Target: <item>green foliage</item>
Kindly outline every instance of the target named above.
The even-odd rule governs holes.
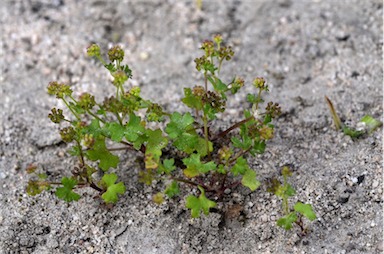
[[[126,189],[123,183],[122,182],[116,183],[114,182],[116,182],[118,178],[116,174],[112,173],[110,174],[105,174],[102,178],[101,184],[106,187],[106,191],[102,195],[102,199],[107,203],[116,203],[118,200],[118,194],[124,194]]]
[[[179,186],[177,181],[171,181],[173,182],[169,185],[167,187],[164,192],[169,198],[171,198],[179,194],[180,192]]]
[[[257,175],[248,162],[249,157],[265,152],[268,141],[274,137],[274,128],[272,121],[282,112],[277,103],[269,102],[264,105],[263,94],[269,90],[265,78],[257,77],[252,82],[255,92],[246,96],[245,100],[250,107],[243,110],[244,118],[222,131],[214,125],[226,108],[227,100],[242,89],[246,82],[236,75],[228,81],[219,76],[224,63],[233,59],[234,53],[232,47],[224,45],[221,35],[217,35],[210,41],[205,41],[200,48],[203,54],[195,59],[196,68],[202,75],[201,84],[190,88],[184,88],[184,97],[181,102],[192,111],[184,113],[176,112],[167,113],[159,104],[142,98],[139,87],[126,87],[126,83],[132,76],[132,72],[128,65],[124,64],[124,50],[119,46],[112,47],[108,52],[108,60],[104,60],[99,46],[93,44],[87,50],[87,54],[98,59],[113,77],[112,84],[115,90],[113,96],[106,97],[103,102],[98,102],[92,94],[84,93],[76,98],[69,86],[55,81],[48,84],[48,93],[61,100],[73,116],[65,116],[62,109],[53,108],[48,116],[52,122],[63,125],[60,131],[62,140],[72,145],[68,153],[78,158],[78,164],[71,170],[72,176],[63,178],[60,182],[51,182],[33,168],[28,169],[39,179],[30,181],[26,191],[31,195],[36,195],[54,185],[61,185],[55,192],[58,197],[69,202],[81,198],[74,190],[81,187],[90,187],[99,194],[105,203],[116,203],[120,195],[125,193],[126,189],[123,182],[119,182],[116,174],[109,172],[111,168],[117,168],[120,160],[116,151],[132,150],[142,155],[144,168],[139,172],[139,181],[149,185],[157,182],[164,190],[153,195],[153,201],[158,204],[174,199],[179,195],[195,191],[200,192],[199,196],[186,194],[186,207],[190,209],[192,217],[196,218],[202,214],[208,214],[211,208],[216,207],[216,202],[222,202],[227,189],[233,189],[242,186],[254,192],[260,185]],[[294,189],[285,181],[280,185],[276,179],[273,192],[283,199],[285,215],[278,224],[288,229],[301,215],[313,220],[314,214],[310,207],[298,203],[293,211],[289,211],[287,199],[295,194]],[[103,176],[99,182],[95,172],[100,172]],[[371,120],[367,120],[367,125],[374,125]],[[156,127],[157,122],[163,123]],[[97,162],[96,169],[93,162]]]
[[[216,169],[216,164],[212,161],[206,163],[202,163],[200,159],[200,155],[198,154],[192,154],[189,158],[185,158],[184,157],[183,162],[187,167],[184,171],[184,175],[189,178],[192,178],[197,176],[201,174],[205,174],[212,170]]]
[[[311,221],[315,220],[316,219],[316,215],[313,210],[311,205],[309,204],[304,204],[300,202],[297,202],[294,206],[294,210],[304,216]]]
[[[342,130],[344,134],[349,136],[353,138],[359,138],[365,135],[366,134],[370,134],[383,125],[384,124],[380,121],[368,115],[364,116],[359,122],[356,128],[349,127],[342,123],[339,117],[331,100],[326,96],[325,95],[325,99],[330,110],[336,129],[337,130]]]
[[[267,189],[268,191],[273,193],[282,199],[282,205],[284,216],[283,216],[277,220],[277,225],[285,229],[286,230],[290,230],[294,224],[300,227],[302,234],[307,234],[307,229],[304,225],[302,218],[302,216],[306,217],[308,220],[312,221],[316,219],[316,215],[313,210],[311,204],[305,204],[301,202],[296,202],[292,210],[289,206],[288,201],[289,197],[293,197],[296,193],[295,189],[288,183],[288,179],[292,174],[291,170],[286,166],[284,166],[281,173],[283,177],[283,184],[278,179],[274,178],[271,180]]]
[[[61,187],[57,188],[55,193],[57,197],[67,202],[76,201],[80,199],[80,195],[74,192],[73,189],[76,186],[77,182],[75,179],[71,178],[64,177],[61,182],[63,186],[64,187]]]
[[[191,211],[192,218],[195,218],[200,217],[200,213],[202,212],[206,215],[210,214],[209,213],[209,209],[215,207],[216,203],[208,199],[205,195],[204,189],[202,187],[198,186],[198,190],[199,189],[201,193],[199,197],[196,197],[192,195],[189,195],[186,199],[186,207],[192,210]]]
[[[96,139],[92,149],[88,150],[86,153],[87,158],[93,161],[99,161],[99,167],[104,171],[108,171],[110,167],[116,168],[119,162],[119,157],[115,155],[112,154],[107,148],[105,144],[105,138],[103,137],[99,137],[101,138]]]
[[[295,222],[296,222],[298,218],[295,212],[292,212],[282,217],[277,220],[277,225],[285,229],[286,230],[290,230]]]

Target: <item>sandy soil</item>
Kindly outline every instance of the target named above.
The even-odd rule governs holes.
[[[383,142],[381,130],[367,137],[356,140],[335,131],[323,95],[332,99],[345,122],[355,125],[366,113],[382,120],[383,106],[383,61],[382,57],[383,35],[383,1],[334,0],[285,0],[203,1],[202,11],[197,10],[195,1],[144,1],[6,0],[0,3],[1,44],[0,107],[0,253],[273,253],[379,253],[383,251]],[[85,48],[94,41],[104,49],[119,42],[126,50],[126,60],[133,70],[133,85],[140,85],[144,96],[157,101],[170,111],[179,110],[183,87],[201,83],[201,76],[195,71],[193,59],[201,54],[197,49],[202,41],[218,32],[235,48],[236,58],[223,70],[230,78],[235,74],[243,77],[249,85],[254,77],[263,76],[271,86],[269,98],[281,104],[284,114],[277,120],[276,138],[269,143],[266,154],[249,159],[261,182],[278,174],[282,166],[288,164],[296,171],[291,181],[298,192],[295,199],[311,203],[319,218],[310,225],[312,232],[305,237],[299,237],[296,231],[286,232],[275,225],[280,213],[280,201],[265,191],[265,186],[251,193],[241,187],[229,194],[227,205],[240,205],[242,213],[230,218],[217,211],[199,219],[191,219],[182,199],[157,206],[150,200],[157,187],[144,186],[137,181],[138,165],[135,153],[122,154],[123,161],[116,171],[127,187],[127,192],[113,208],[109,209],[94,200],[92,190],[85,190],[80,202],[68,204],[61,201],[48,192],[36,197],[28,197],[25,192],[28,177],[24,169],[31,163],[39,164],[53,178],[69,174],[75,160],[66,154],[67,146],[60,142],[57,127],[46,118],[51,107],[60,105],[54,98],[47,96],[45,87],[51,80],[72,83],[76,94],[86,91],[96,94],[99,99],[112,91],[108,76],[101,66],[85,56]],[[241,94],[229,105],[233,108],[223,119],[238,119],[245,100]]]

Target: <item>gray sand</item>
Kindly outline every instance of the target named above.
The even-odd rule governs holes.
[[[0,117],[0,253],[289,253],[379,253],[383,251],[383,184],[382,129],[368,137],[356,140],[335,131],[324,97],[330,96],[343,120],[354,126],[366,113],[382,120],[383,104],[383,20],[383,1],[338,0],[220,1],[203,0],[203,11],[197,11],[195,1],[145,1],[5,0],[0,3],[1,40]],[[46,118],[51,106],[63,107],[56,99],[47,95],[46,86],[52,79],[72,84],[76,94],[87,91],[96,94],[99,100],[113,91],[107,72],[99,64],[85,56],[85,48],[94,41],[104,49],[118,42],[126,51],[126,61],[133,70],[132,85],[140,85],[144,97],[157,101],[169,111],[185,110],[179,102],[183,95],[183,87],[201,83],[201,76],[195,71],[193,59],[202,53],[197,49],[202,41],[219,32],[235,48],[236,58],[222,70],[228,79],[236,74],[244,78],[248,87],[230,103],[231,110],[222,116],[224,120],[241,119],[239,113],[244,106],[244,93],[252,91],[251,80],[260,75],[268,81],[271,91],[267,98],[281,104],[284,114],[276,122],[276,136],[268,145],[266,153],[249,160],[261,181],[278,175],[282,165],[290,164],[295,172],[291,182],[298,192],[292,201],[300,200],[311,204],[319,218],[310,225],[312,232],[304,238],[297,236],[298,230],[286,232],[274,224],[281,213],[280,200],[267,192],[265,185],[253,193],[240,187],[228,195],[226,205],[240,204],[243,210],[240,215],[229,218],[216,211],[199,219],[191,219],[183,198],[158,206],[150,200],[159,186],[145,187],[136,180],[140,166],[135,152],[121,154],[122,162],[115,171],[127,186],[127,192],[111,210],[93,198],[97,193],[89,189],[82,191],[83,198],[78,202],[67,204],[48,192],[36,197],[26,196],[25,189],[28,179],[25,169],[31,162],[40,165],[54,178],[69,174],[76,160],[66,154],[67,146],[60,142],[57,127]]]

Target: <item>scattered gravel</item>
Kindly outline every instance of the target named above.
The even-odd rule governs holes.
[[[323,95],[329,96],[345,122],[355,125],[366,113],[382,120],[383,104],[383,71],[382,67],[383,25],[383,1],[333,0],[316,1],[285,0],[203,1],[203,10],[196,10],[196,1],[145,1],[7,0],[0,3],[1,40],[0,109],[0,253],[262,253],[379,253],[383,251],[383,165],[382,132],[378,131],[367,137],[356,140],[335,131]],[[71,84],[76,94],[86,91],[95,94],[99,100],[113,90],[109,78],[99,64],[85,56],[85,48],[95,41],[104,49],[118,42],[126,51],[126,62],[134,69],[132,84],[140,86],[144,96],[160,103],[169,111],[186,109],[179,104],[183,87],[201,83],[201,78],[194,69],[193,59],[201,54],[197,50],[201,41],[219,33],[232,44],[237,54],[233,61],[222,70],[228,80],[238,73],[249,84],[254,77],[263,76],[269,83],[271,90],[267,99],[280,103],[284,113],[276,122],[276,138],[269,143],[265,154],[249,159],[261,182],[279,175],[281,167],[288,164],[295,170],[291,182],[298,193],[291,202],[298,200],[312,204],[319,219],[308,224],[311,232],[302,238],[297,230],[286,232],[275,225],[281,213],[280,200],[267,192],[265,185],[253,193],[241,188],[228,191],[226,203],[220,204],[218,209],[199,219],[191,219],[183,198],[158,206],[150,200],[157,187],[144,186],[137,181],[138,165],[135,153],[123,155],[122,163],[116,171],[127,187],[127,192],[112,209],[103,205],[92,190],[83,190],[80,202],[67,204],[57,199],[49,192],[33,197],[26,196],[25,189],[28,179],[25,169],[31,162],[40,165],[54,178],[69,174],[75,160],[65,153],[67,146],[60,141],[56,126],[46,117],[51,107],[60,105],[56,99],[48,96],[45,88],[48,82],[55,80]],[[253,89],[249,85],[242,94],[237,95],[223,119],[229,121],[241,118],[245,93]]]

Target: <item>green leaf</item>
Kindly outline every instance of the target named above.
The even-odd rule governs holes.
[[[82,127],[81,133],[84,134],[92,134],[95,139],[104,133],[104,131],[100,126],[100,124],[98,120],[97,119],[93,119],[89,125],[83,128]]]
[[[171,198],[179,194],[180,192],[179,186],[177,181],[171,181],[173,182],[166,187],[168,188],[166,188],[164,193],[170,198]]]
[[[122,182],[116,183],[115,183],[117,179],[118,178],[116,174],[112,173],[110,174],[106,174],[102,177],[102,181],[105,185],[107,187],[107,191],[106,192],[102,194],[102,199],[107,203],[116,203],[118,200],[118,194],[124,194],[126,189],[123,183]]]
[[[109,135],[113,141],[117,142],[121,142],[123,137],[124,137],[125,131],[125,127],[121,125],[117,122],[113,122],[109,123],[109,122],[105,124],[105,127]]]
[[[156,168],[158,167],[159,161],[162,154],[162,149],[166,146],[168,142],[167,138],[163,137],[162,135],[162,131],[159,129],[155,130],[147,129],[146,133],[148,137],[148,142],[147,142],[145,154],[146,158],[149,157],[151,158],[150,162],[151,163],[147,164],[148,160],[145,160],[146,165],[146,168]],[[147,167],[150,164],[152,165],[148,167]]]
[[[265,141],[256,141],[255,140],[254,145],[250,151],[250,152],[254,157],[257,152],[257,154],[261,154],[265,152],[266,145]]]
[[[280,197],[282,198],[287,197],[294,196],[296,193],[295,189],[289,184],[288,183],[284,183],[284,184],[279,186],[276,191],[275,194]]]
[[[316,219],[316,215],[313,210],[311,205],[309,204],[304,204],[300,202],[297,202],[294,207],[294,210],[298,212],[307,218],[311,221],[315,220]]]
[[[198,135],[195,130],[193,126],[194,120],[190,113],[186,113],[185,115],[181,115],[180,113],[176,112],[171,115],[171,122],[167,124],[166,131],[170,138],[174,140],[173,145],[180,150],[186,153],[190,154],[196,151],[203,156],[208,154],[206,145],[205,140]],[[213,150],[212,144],[210,141],[208,149],[211,151]]]
[[[184,88],[184,92],[185,96],[182,100],[183,103],[190,108],[194,109],[201,110],[203,105],[201,99],[197,97],[193,94],[191,89],[189,88]]]
[[[158,173],[160,174],[163,173],[169,174],[176,168],[174,164],[174,160],[173,158],[171,159],[167,159],[163,160],[163,163],[159,165]]]
[[[216,109],[209,104],[207,102],[205,105],[204,103],[203,110],[206,115],[207,115],[209,120],[211,121],[217,118],[216,115],[216,114],[220,111]]]
[[[190,113],[187,113],[183,115],[177,112],[176,112],[171,115],[171,122],[167,124],[166,131],[168,134],[170,138],[174,139],[180,136],[192,127],[194,120]]]
[[[292,228],[292,224],[297,220],[297,216],[295,212],[291,212],[291,213],[277,220],[277,225],[285,229],[286,230],[290,230]]]
[[[233,137],[232,136],[231,141],[234,147],[238,148],[242,148],[242,143],[239,138],[235,137]]]
[[[241,148],[239,149],[245,150],[249,149],[252,145],[252,140],[248,135],[248,133],[244,133],[244,130],[242,134],[241,132],[242,140],[236,137],[232,137],[231,140],[232,143],[234,147]],[[243,125],[241,129],[246,129],[245,125]]]
[[[89,150],[85,153],[90,160],[95,161],[99,160],[99,166],[103,171],[107,171],[110,167],[116,168],[119,162],[119,157],[117,156],[112,154],[106,147],[105,143],[105,139],[104,137],[100,137],[95,140],[94,146]]]
[[[130,142],[137,142],[139,138],[140,137],[144,134],[145,130],[145,129],[141,124],[141,118],[132,113],[131,115],[130,113],[129,121],[126,127],[125,131],[125,135],[126,139]],[[135,148],[138,149],[139,149],[142,143],[140,145],[136,144]]]
[[[377,120],[371,116],[367,115],[360,120],[361,123],[365,124],[366,129],[369,134],[373,132],[378,128],[382,126],[384,124],[381,121]]]
[[[204,189],[199,186],[200,187],[198,187],[201,192],[200,196],[198,198],[192,195],[189,195],[186,199],[186,207],[192,210],[191,211],[192,218],[196,218],[200,217],[201,210],[205,215],[209,215],[209,209],[215,207],[216,203],[206,198],[205,194]]]
[[[221,174],[226,174],[227,172],[223,164],[219,164],[217,168],[217,172]]]
[[[212,161],[211,161],[207,163],[202,163],[200,160],[200,155],[198,154],[192,154],[189,158],[185,158],[181,161],[188,167],[184,170],[184,173],[187,177],[192,178],[198,176],[198,175],[207,173],[212,170],[216,169],[216,164]]]
[[[173,144],[175,147],[184,152],[188,154],[189,154],[193,153],[196,149],[196,147],[199,147],[199,136],[195,133],[191,134],[192,133],[184,133],[176,139]],[[202,150],[203,148],[200,147]]]
[[[352,128],[346,127],[348,126],[343,126],[342,129],[345,135],[347,135],[353,138],[357,138],[361,136],[366,132],[358,130]]]
[[[196,144],[195,142],[194,150],[202,157],[206,156],[208,153],[205,139],[200,137],[198,137],[198,140]],[[212,152],[213,150],[213,143],[209,141],[208,144],[208,148],[209,152]]]
[[[71,178],[63,177],[65,178],[62,178],[61,182],[63,185],[63,187],[57,188],[55,194],[58,198],[63,200],[67,202],[76,201],[80,199],[80,195],[72,191],[73,187],[77,185],[77,181],[75,179]]]
[[[241,183],[245,186],[247,187],[252,191],[256,190],[260,185],[260,183],[256,178],[256,172],[250,169],[249,169],[247,170],[246,170],[243,176]]]
[[[272,120],[272,116],[270,114],[266,114],[264,118],[264,119],[263,123],[266,124],[270,123]]]
[[[247,102],[254,104],[257,102],[257,98],[256,95],[252,94],[247,94],[246,98]]]
[[[290,196],[294,196],[296,193],[295,189],[289,184],[286,183],[285,185],[286,185],[285,195]]]
[[[235,165],[232,167],[231,172],[232,172],[234,176],[240,175],[244,175],[247,170],[250,170],[247,160],[245,159],[241,156],[236,161]]]
[[[208,79],[214,88],[215,91],[220,92],[224,92],[228,90],[228,89],[227,85],[222,82],[219,78],[214,78],[210,76],[208,76]]]

